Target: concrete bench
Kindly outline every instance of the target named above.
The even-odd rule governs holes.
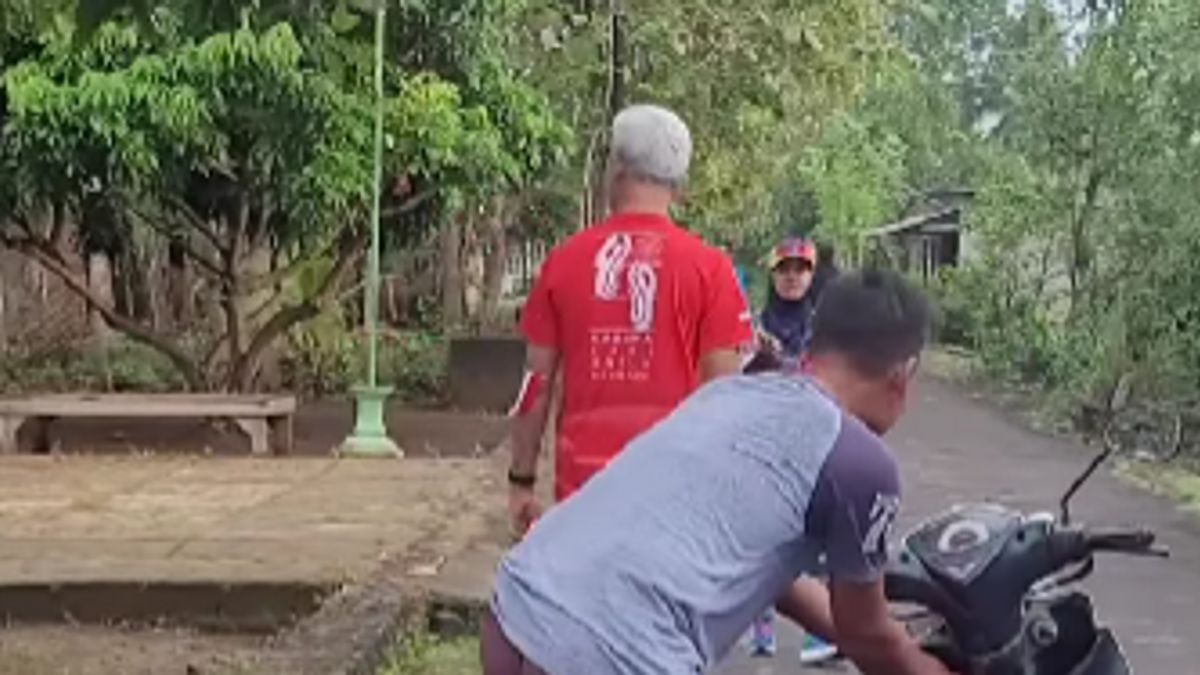
[[[291,452],[293,418],[297,402],[293,396],[205,394],[65,394],[15,397],[0,397],[0,454],[18,453],[18,431],[27,422],[35,425],[35,451],[49,450],[48,426],[53,420],[61,418],[198,418],[231,420],[249,438],[252,452],[255,456],[269,454],[272,447],[277,455]]]

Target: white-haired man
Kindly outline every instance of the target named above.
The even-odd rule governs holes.
[[[521,327],[528,344],[526,379],[512,413],[515,418],[511,438],[512,462],[508,475],[510,513],[515,528],[523,533],[541,512],[533,494],[539,448],[548,418],[551,384],[562,374],[563,394],[557,427],[555,501],[565,500],[611,460],[633,438],[662,419],[705,380],[739,371],[739,350],[752,340],[751,317],[728,256],[672,223],[668,211],[685,186],[693,145],[687,125],[675,114],[658,106],[636,105],[622,111],[614,120],[607,177],[612,216],[557,246],[546,259],[522,314]]]

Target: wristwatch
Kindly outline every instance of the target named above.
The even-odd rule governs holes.
[[[511,485],[526,488],[531,488],[535,485],[537,477],[536,474],[525,474],[519,473],[514,469],[510,468],[508,472],[508,481]]]

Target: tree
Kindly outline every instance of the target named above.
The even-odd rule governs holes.
[[[821,236],[836,243],[842,250],[855,250],[859,233],[882,224],[894,215],[903,196],[906,147],[896,134],[875,132],[853,117],[847,116],[832,125],[820,142],[805,154],[799,170],[805,185],[811,187],[822,217],[816,230]]]
[[[953,163],[978,196],[967,222],[981,260],[958,275],[957,287],[972,318],[972,337],[992,365],[1036,383],[1068,402],[1103,400],[1118,382],[1134,378],[1134,408],[1175,410],[1189,416],[1197,394],[1197,280],[1193,259],[1198,250],[1194,183],[1200,164],[1200,128],[1193,83],[1200,71],[1194,27],[1200,16],[1193,2],[1158,0],[1146,3],[1026,2],[1018,10],[985,2],[955,3],[928,2],[896,24],[901,38],[915,58],[922,88],[957,101],[965,113],[954,131]],[[939,174],[909,123],[920,115],[902,114],[882,124],[903,139],[908,177]]]
[[[363,249],[365,208],[370,186],[370,93],[356,74],[354,26],[338,31],[303,12],[300,32],[285,22],[257,30],[263,17],[250,9],[238,13],[242,28],[194,40],[187,36],[231,20],[217,12],[196,17],[170,7],[154,9],[156,21],[103,23],[82,41],[68,29],[48,36],[40,53],[6,72],[9,112],[0,139],[5,177],[3,244],[30,256],[60,277],[116,328],[168,355],[193,387],[244,390],[253,386],[262,354],[287,328],[317,314],[342,288]],[[549,165],[564,135],[555,121],[535,109],[539,101],[504,72],[474,72],[475,78],[461,87],[435,74],[392,69],[386,106],[390,200],[385,212],[395,227],[426,227],[441,220],[435,213],[462,201],[456,194],[519,183],[530,172]],[[78,263],[58,240],[76,224],[82,249],[120,254],[147,236],[180,255],[207,283],[208,294],[221,300],[221,325],[199,346],[157,329],[134,309],[98,296],[82,279]],[[297,273],[322,269],[322,281],[303,284],[312,292],[296,294]],[[462,50],[446,56],[435,50],[430,57],[451,73]],[[491,114],[506,115],[528,124],[496,127]],[[332,53],[355,67],[332,68]]]
[[[555,0],[531,0],[525,10],[524,39],[517,53],[540,88],[551,93],[563,117],[571,120],[580,134],[570,176],[554,185],[578,201],[581,226],[595,219],[592,206],[605,151],[614,82],[622,83],[626,102],[658,102],[677,110],[694,131],[696,149],[687,204],[678,219],[710,238],[735,246],[769,228],[773,215],[765,208],[780,180],[832,115],[850,106],[862,92],[871,71],[890,56],[893,46],[885,34],[887,7],[876,0],[823,0],[807,3],[744,2],[740,3],[566,3]],[[623,15],[624,56],[613,54],[613,12]],[[623,78],[614,79],[613,64],[623,65]]]

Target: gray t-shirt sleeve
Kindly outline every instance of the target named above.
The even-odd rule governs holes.
[[[868,583],[881,579],[888,556],[888,538],[900,504],[900,485],[898,468],[892,455],[880,438],[851,416],[845,414],[841,430],[819,474],[806,517],[806,531],[823,544],[828,575],[835,580]]]

